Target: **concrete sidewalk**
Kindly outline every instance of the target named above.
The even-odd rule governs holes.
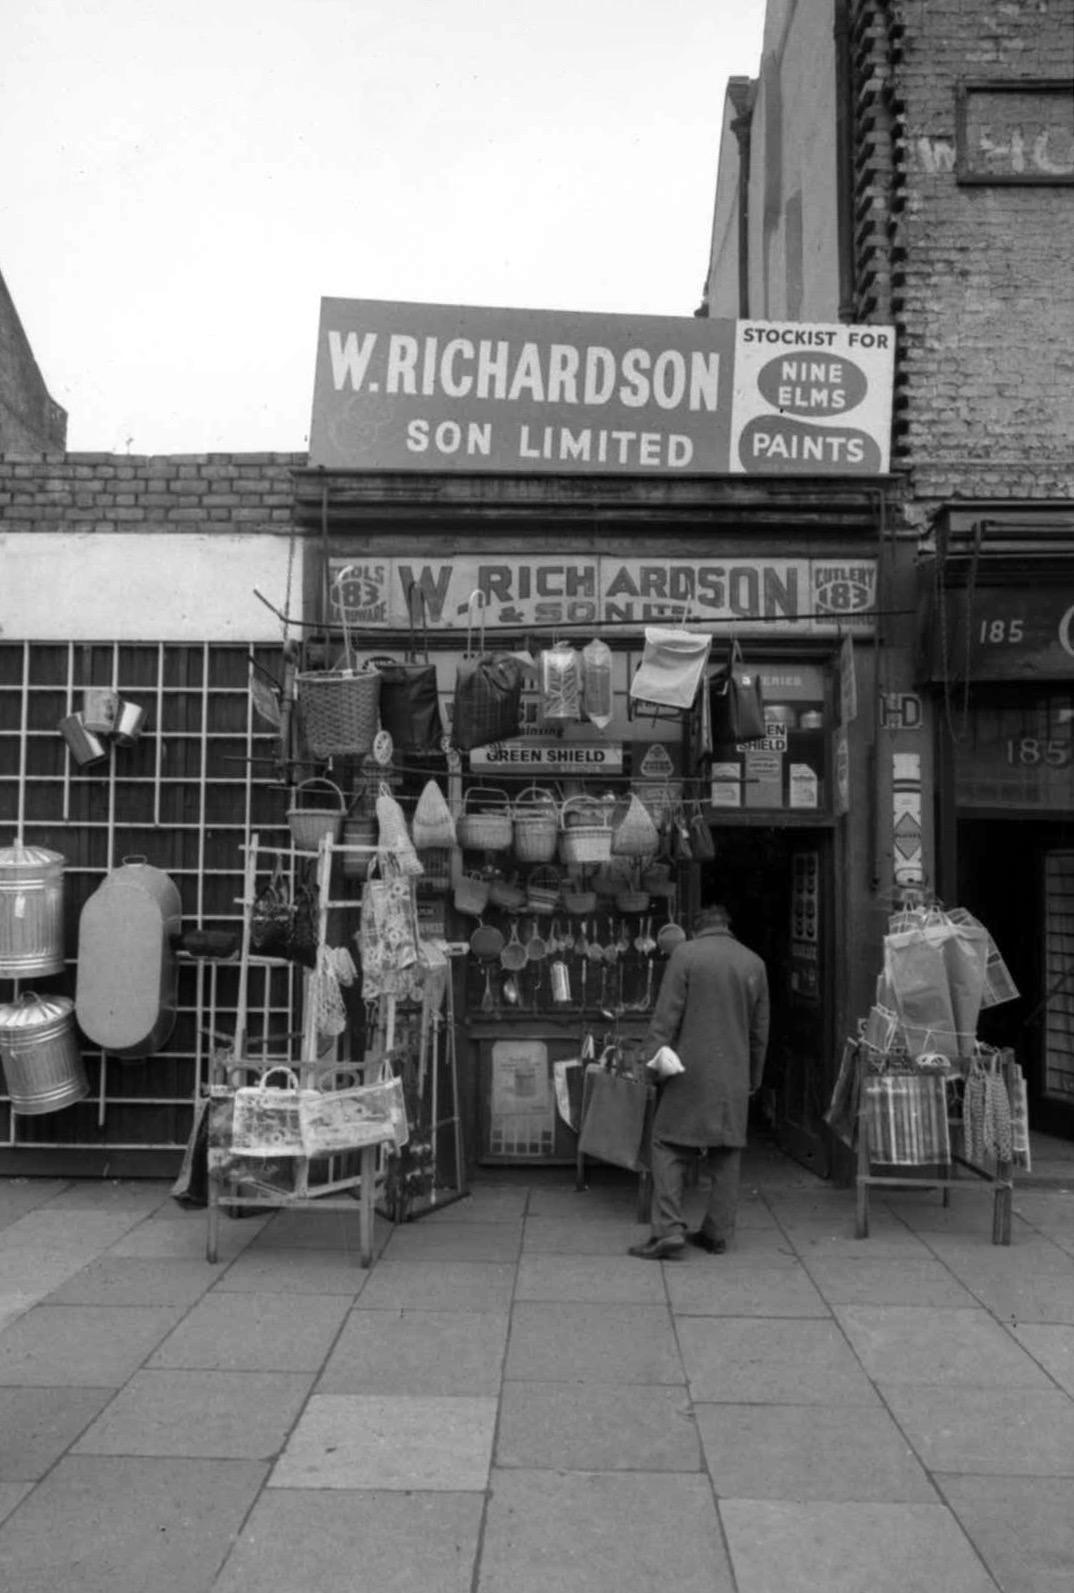
[[[378,1223],[379,1259],[369,1272],[356,1267],[357,1214],[301,1211],[222,1222],[222,1262],[204,1262],[205,1215],[178,1209],[164,1184],[0,1181],[0,1588],[5,1593],[561,1593],[926,1593],[1070,1593],[1074,1564],[1074,1169],[1041,1188],[1016,1188],[1012,1247],[991,1246],[991,1194],[968,1183],[945,1210],[936,1191],[873,1192],[871,1238],[853,1239],[854,1201],[761,1146],[748,1154],[738,1240],[729,1254],[656,1265],[625,1255],[639,1237],[632,1180],[599,1166],[581,1194],[564,1168],[484,1177],[468,1198],[396,1230]]]

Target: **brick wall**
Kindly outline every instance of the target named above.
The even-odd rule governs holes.
[[[85,532],[255,530],[287,525],[292,520],[292,469],[308,465],[307,454],[236,454],[133,456],[99,453],[25,454],[8,453],[0,457],[0,532],[75,531]]]
[[[1074,496],[1074,299],[1069,286],[1070,261],[1074,258],[1074,188],[1053,186],[959,185],[955,173],[957,80],[1066,77],[1074,73],[1074,0],[891,0],[867,9],[884,11],[894,45],[895,101],[902,194],[900,215],[893,231],[893,307],[901,338],[898,404],[900,453],[911,468],[919,515],[926,513],[929,501],[954,495],[988,498],[1069,498]]]
[[[0,454],[13,449],[63,449],[66,439],[66,413],[49,395],[13,302],[2,276],[0,276]]]

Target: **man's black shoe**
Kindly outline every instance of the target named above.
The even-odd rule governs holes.
[[[717,1255],[725,1253],[727,1246],[726,1241],[721,1239],[717,1240],[711,1238],[702,1231],[698,1231],[687,1233],[687,1239],[690,1244],[704,1250],[710,1254]]]
[[[644,1259],[661,1260],[674,1260],[681,1259],[685,1249],[683,1239],[662,1237],[660,1238],[651,1238],[646,1242],[630,1247],[628,1253],[633,1256]]]

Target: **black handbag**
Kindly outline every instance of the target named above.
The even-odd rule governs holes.
[[[271,878],[258,894],[251,906],[249,940],[251,950],[260,956],[287,958],[295,913],[282,867],[282,859],[277,856]]]
[[[466,653],[457,668],[452,724],[452,743],[461,750],[468,750],[513,737],[521,731],[521,699],[524,677],[523,665],[517,657],[505,652],[486,652],[484,648],[484,622],[482,616],[479,644],[476,654],[472,652],[469,625]]]
[[[439,751],[443,734],[436,667],[429,659],[427,634],[425,621],[426,607],[424,592],[412,582],[407,595],[410,620],[410,643],[405,661],[379,657],[371,660],[381,675],[379,710],[381,727],[391,735],[394,746],[399,750],[422,753]],[[419,659],[414,626],[415,600],[420,603],[422,616],[422,636],[424,659]]]
[[[727,664],[710,679],[709,687],[713,742],[717,745],[733,744],[763,738],[767,732],[762,687],[759,674],[745,663],[738,641],[733,641]]]

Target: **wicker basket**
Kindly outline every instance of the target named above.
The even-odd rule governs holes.
[[[489,895],[489,885],[486,879],[470,874],[463,874],[457,878],[454,885],[453,898],[456,910],[466,915],[479,916],[487,906]]]
[[[490,788],[473,787],[468,791],[463,804],[463,810],[456,820],[456,831],[459,844],[465,849],[492,852],[510,850],[513,837],[513,823],[507,798],[503,792]]]
[[[646,912],[650,905],[650,895],[645,891],[627,889],[620,892],[615,899],[617,909],[623,914],[640,914]]]
[[[561,898],[561,882],[559,874],[556,869],[541,865],[530,874],[526,887],[526,899],[529,910],[536,915],[550,915],[558,908]]]
[[[534,785],[522,791],[516,799],[513,812],[514,848],[516,855],[521,862],[548,863],[555,857],[559,823],[558,807],[552,794]]]
[[[375,816],[351,816],[344,819],[342,839],[345,846],[363,846],[375,849],[378,841],[379,824]],[[345,878],[366,879],[375,850],[366,852],[344,852],[342,858],[342,872]]]
[[[296,678],[297,698],[308,748],[314,758],[327,759],[339,756],[362,756],[370,751],[379,726],[379,702],[381,675],[374,667],[359,671],[299,672]]]
[[[331,781],[321,778],[311,778],[295,787],[294,800],[287,814],[291,834],[298,849],[313,852],[317,851],[323,836],[327,834],[334,841],[339,839],[346,807],[342,791]],[[302,795],[317,786],[333,794],[339,805],[331,808],[309,804]]]
[[[562,901],[565,912],[573,917],[587,918],[596,911],[598,899],[595,891],[582,889],[573,882],[562,888]]]
[[[561,812],[562,829],[559,845],[563,861],[570,866],[591,866],[607,861],[611,854],[611,807],[595,798],[582,796],[569,798],[564,802]]]
[[[527,891],[515,882],[500,878],[495,878],[489,881],[488,898],[489,903],[509,913],[518,913],[525,909],[527,902]]]
[[[636,793],[631,793],[627,808],[614,830],[612,841],[612,852],[619,856],[636,857],[652,857],[658,849],[659,838],[656,826],[650,814]]]

